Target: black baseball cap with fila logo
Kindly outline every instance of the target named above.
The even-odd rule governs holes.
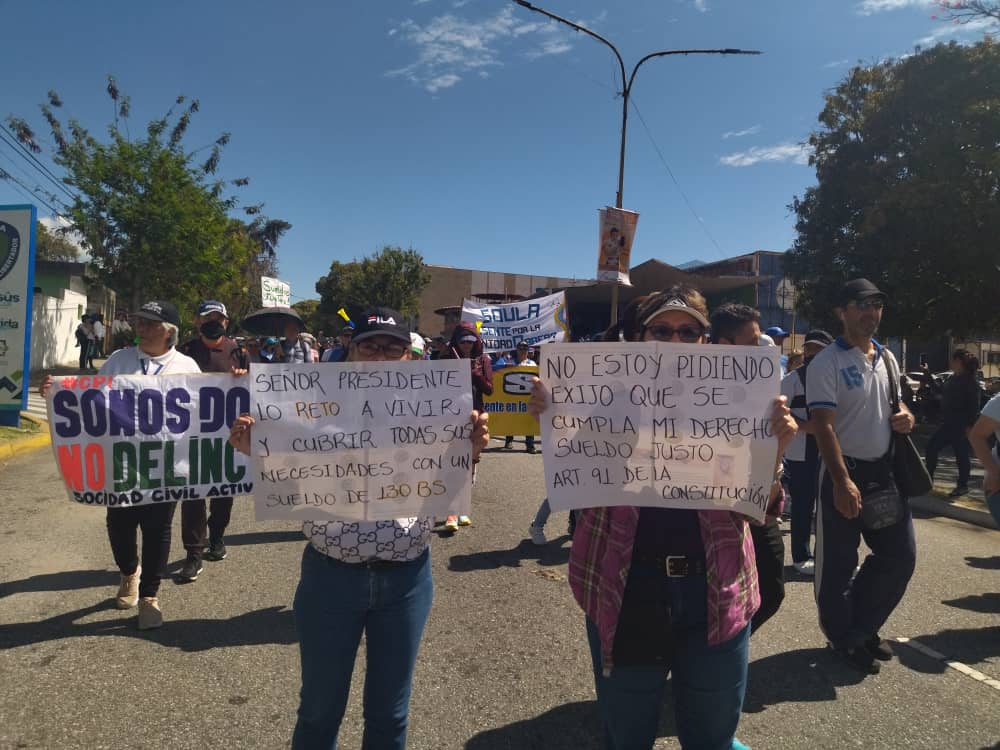
[[[410,344],[410,330],[403,317],[398,311],[385,307],[372,307],[365,311],[356,326],[353,336],[353,341],[357,342],[375,336],[384,335],[393,337]]]

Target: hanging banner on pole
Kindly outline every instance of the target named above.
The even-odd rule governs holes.
[[[262,307],[290,307],[290,285],[277,279],[261,276],[262,292]]]
[[[630,257],[639,215],[637,212],[611,207],[599,210],[599,249],[597,282],[616,283],[631,286],[629,278]]]
[[[560,342],[568,338],[569,329],[564,291],[547,296],[504,304],[488,305],[469,299],[463,299],[461,321],[474,323],[479,331],[485,352],[510,351],[523,341],[534,347],[543,343]]]
[[[19,412],[27,407],[27,388],[30,359],[30,334],[32,315],[33,283],[37,211],[33,205],[0,206],[0,425],[15,426],[19,425]]]

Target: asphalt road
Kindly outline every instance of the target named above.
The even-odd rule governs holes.
[[[0,467],[0,505],[4,513],[0,566],[0,748],[286,748],[297,704],[299,657],[290,609],[304,540],[292,523],[255,523],[250,501],[238,501],[228,538],[229,559],[207,565],[197,583],[181,585],[165,580],[160,592],[167,625],[162,630],[139,633],[133,615],[112,609],[116,575],[105,535],[103,511],[71,504],[62,492],[50,452],[41,450]],[[599,732],[582,617],[566,584],[565,515],[553,515],[549,529],[553,542],[539,549],[526,540],[527,525],[542,495],[541,456],[493,451],[484,457],[474,498],[474,526],[434,540],[432,549],[436,594],[415,677],[409,747],[418,750],[597,750]],[[898,658],[865,680],[831,659],[817,626],[810,582],[791,573],[784,607],[752,640],[750,684],[738,737],[755,749],[884,748],[970,750],[1000,747],[1000,690],[906,645],[895,645]],[[905,637],[1000,681],[1000,533],[946,519],[922,518],[917,521],[919,563],[905,600],[882,632],[886,638]],[[360,747],[363,649],[340,746]],[[678,748],[668,703],[656,748]],[[184,554],[175,525],[175,569]]]

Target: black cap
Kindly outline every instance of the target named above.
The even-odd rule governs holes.
[[[828,332],[820,329],[812,329],[806,335],[804,341],[805,344],[812,343],[820,345],[824,347],[833,343],[834,339]]]
[[[411,340],[409,327],[405,323],[403,317],[398,311],[385,307],[374,307],[367,310],[362,316],[354,331],[353,341],[357,342],[378,335],[392,336],[409,344]]]
[[[856,278],[845,283],[840,292],[839,301],[841,307],[852,301],[861,301],[874,297],[880,297],[885,300],[888,296],[881,291],[870,281],[864,278]]]
[[[525,341],[522,341],[518,343],[516,348],[525,350],[530,349],[530,345]]]
[[[154,300],[146,303],[139,308],[132,316],[160,322],[168,323],[180,327],[180,318],[176,307],[168,301]]]

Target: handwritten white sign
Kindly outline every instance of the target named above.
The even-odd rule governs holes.
[[[277,279],[261,276],[262,294],[262,307],[286,307],[290,306],[290,285]]]
[[[258,519],[313,519],[325,516],[345,520],[370,520],[469,513],[471,502],[471,375],[466,361],[458,360],[422,361],[272,365],[252,363],[250,373],[251,412],[256,421],[252,433],[256,515]]]
[[[781,380],[777,348],[650,343],[595,344],[550,344],[542,347],[541,377],[550,391],[550,405],[541,418],[541,430],[548,497],[553,510],[622,505],[695,509],[728,509],[762,520],[772,480],[777,445],[769,424]]]

